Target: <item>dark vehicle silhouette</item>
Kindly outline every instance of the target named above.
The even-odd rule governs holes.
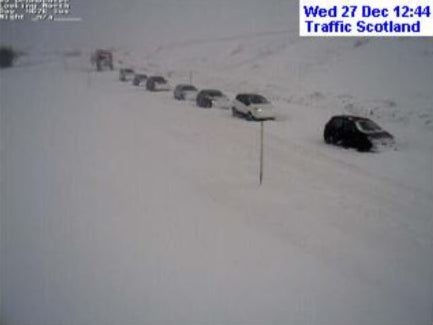
[[[374,122],[367,118],[346,115],[332,117],[325,126],[324,135],[324,141],[329,144],[333,144],[347,148],[354,148],[361,152],[374,151],[378,151],[382,148],[394,146],[394,139],[392,135],[384,130]]]
[[[101,49],[97,49],[91,56],[91,64],[95,66],[96,66],[97,71],[101,71],[105,68],[112,70],[113,70],[113,55],[111,51]]]
[[[147,75],[145,74],[135,74],[132,83],[136,86],[141,86],[143,83],[145,86],[145,82],[147,79]]]
[[[195,100],[197,96],[198,91],[196,87],[192,85],[188,84],[180,84],[175,87],[174,94],[174,98],[178,100]]]
[[[119,80],[123,82],[129,81],[133,79],[134,75],[134,70],[130,68],[121,68],[119,71]]]
[[[199,92],[196,99],[196,103],[198,107],[206,108],[210,108],[214,106],[217,107],[222,108],[229,109],[231,104],[227,97],[219,90],[211,89],[204,89]]]
[[[160,76],[152,76],[148,78],[146,82],[146,89],[150,91],[166,91],[170,90],[170,87],[167,81],[164,77]]]

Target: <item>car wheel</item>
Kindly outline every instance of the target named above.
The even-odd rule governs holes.
[[[255,119],[252,113],[250,112],[249,111],[246,117],[247,120],[250,121],[254,121]]]

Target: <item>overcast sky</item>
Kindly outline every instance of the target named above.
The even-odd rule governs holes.
[[[52,22],[1,22],[1,35],[2,43],[20,44],[21,47],[43,48],[50,49],[62,48],[115,46],[132,47],[147,47],[145,45],[205,37],[220,37],[248,33],[263,32],[277,30],[291,30],[297,33],[298,2],[291,0],[127,0],[123,1],[115,0],[70,0],[74,17],[81,17],[83,21],[66,23]]]

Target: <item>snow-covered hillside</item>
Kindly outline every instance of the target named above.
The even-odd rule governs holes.
[[[222,88],[232,95],[239,90],[259,90],[273,99],[278,111],[278,121],[265,123],[265,177],[263,186],[258,186],[259,125],[233,118],[227,110],[201,110],[191,104],[173,101],[171,93],[151,93],[117,81],[117,72],[89,72],[87,58],[46,59],[1,72],[1,318],[7,324],[319,324],[323,325],[430,324],[432,320],[433,244],[433,190],[431,130],[424,118],[412,119],[418,108],[430,115],[428,107],[404,107],[398,88],[409,95],[414,88],[394,81],[395,87],[375,96],[366,82],[359,82],[359,94],[351,91],[356,81],[374,73],[378,62],[371,60],[370,70],[356,69],[365,74],[343,82],[341,69],[352,67],[357,56],[363,60],[397,43],[372,41],[357,46],[354,39],[341,43],[286,39],[283,32],[247,38],[161,46],[157,51],[116,53],[125,64],[168,75],[172,84],[187,80],[190,68],[197,86]],[[365,154],[324,145],[322,138],[323,125],[333,113],[370,106],[370,102],[390,104],[380,106],[380,113],[395,110],[406,118],[386,114],[377,120],[397,137],[398,150],[375,154]],[[422,61],[432,57],[427,43],[396,40],[416,56],[409,60]],[[430,75],[422,73],[415,78],[421,95],[428,96],[421,81],[431,82]],[[326,84],[315,78],[329,74],[334,82]],[[371,78],[378,86],[383,81]]]

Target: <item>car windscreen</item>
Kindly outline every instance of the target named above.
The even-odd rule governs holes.
[[[205,94],[210,97],[222,97],[224,96],[221,91],[217,90],[208,90],[210,91],[206,91]]]
[[[154,82],[163,84],[167,83],[165,79],[162,77],[155,77],[153,78]]]
[[[266,104],[270,102],[264,97],[260,95],[250,95],[248,99],[251,104]]]
[[[186,85],[181,87],[182,91],[197,91],[197,88],[191,85]]]
[[[135,72],[131,69],[124,69],[123,72],[126,73],[133,73]]]
[[[370,120],[360,120],[355,122],[360,131],[362,131],[368,133],[380,132],[383,130],[377,124]]]

